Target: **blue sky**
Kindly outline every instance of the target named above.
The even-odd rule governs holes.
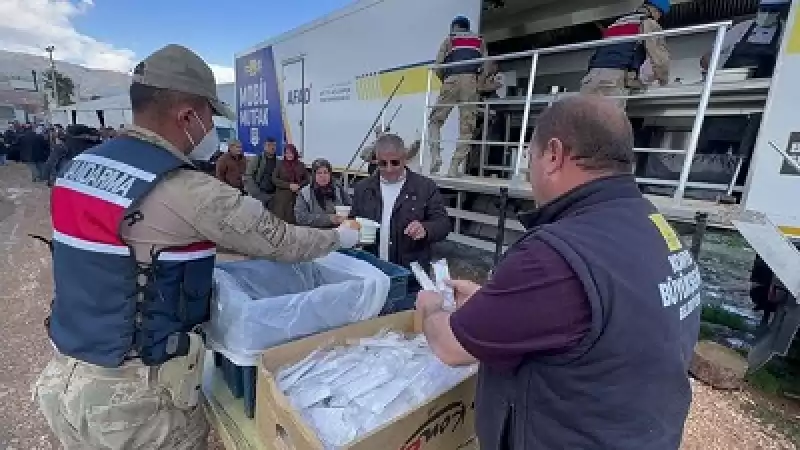
[[[137,55],[144,55],[169,42],[180,43],[201,53],[210,63],[229,66],[233,65],[233,54],[270,37],[281,33],[348,4],[350,0],[232,0],[228,1],[152,0],[95,0],[94,5],[85,15],[77,17],[74,23],[78,30],[101,41],[133,50]]]
[[[56,47],[55,58],[96,68],[129,71],[138,60],[167,43],[179,43],[193,49],[211,64],[218,76],[231,77],[234,53],[349,4],[353,0],[232,0],[226,1],[190,0],[0,0],[0,49],[44,55],[43,48],[54,43]]]

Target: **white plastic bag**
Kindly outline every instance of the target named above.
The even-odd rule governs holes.
[[[284,390],[283,381],[279,383],[292,404],[316,431],[326,450],[343,446],[367,434],[456,385],[475,371],[475,366],[452,368],[440,362],[428,346],[424,335],[409,336],[393,331],[384,330],[371,337],[349,340],[346,346],[315,351],[312,356],[278,371],[279,380],[292,380],[292,387]]]
[[[233,363],[240,366],[254,366],[258,355],[266,349],[305,336],[376,317],[385,304],[389,289],[390,280],[383,272],[368,263],[340,253],[335,252],[311,262],[291,264],[260,260],[249,260],[220,263],[214,271],[216,292],[212,302],[211,320],[205,328],[208,343],[212,349],[223,354]]]

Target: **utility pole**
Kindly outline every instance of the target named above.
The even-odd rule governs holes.
[[[44,49],[48,52],[51,68],[51,79],[53,95],[55,106],[56,108],[61,105],[59,103],[58,90],[56,77],[55,62],[54,64],[53,54],[55,47],[51,45]]]

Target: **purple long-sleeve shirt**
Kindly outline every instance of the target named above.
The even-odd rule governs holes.
[[[451,316],[450,323],[455,336],[465,350],[482,363],[501,369],[513,370],[526,358],[563,353],[579,343],[591,327],[591,311],[588,299],[581,281],[563,258],[547,244],[535,239],[530,239],[514,250],[499,264],[492,279],[476,293],[470,300]]]

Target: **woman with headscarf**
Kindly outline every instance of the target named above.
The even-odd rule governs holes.
[[[312,163],[311,170],[312,175],[311,184],[302,188],[295,201],[294,212],[296,223],[299,225],[317,228],[332,228],[341,224],[347,217],[336,214],[336,206],[351,206],[350,197],[339,183],[332,179],[332,167],[329,161],[322,159],[317,159]]]
[[[276,188],[271,209],[276,216],[289,223],[295,224],[294,209],[295,200],[299,191],[309,183],[309,176],[307,170],[300,160],[298,152],[296,148],[293,144],[286,144],[284,151],[283,160],[279,162],[273,174],[273,182]]]

